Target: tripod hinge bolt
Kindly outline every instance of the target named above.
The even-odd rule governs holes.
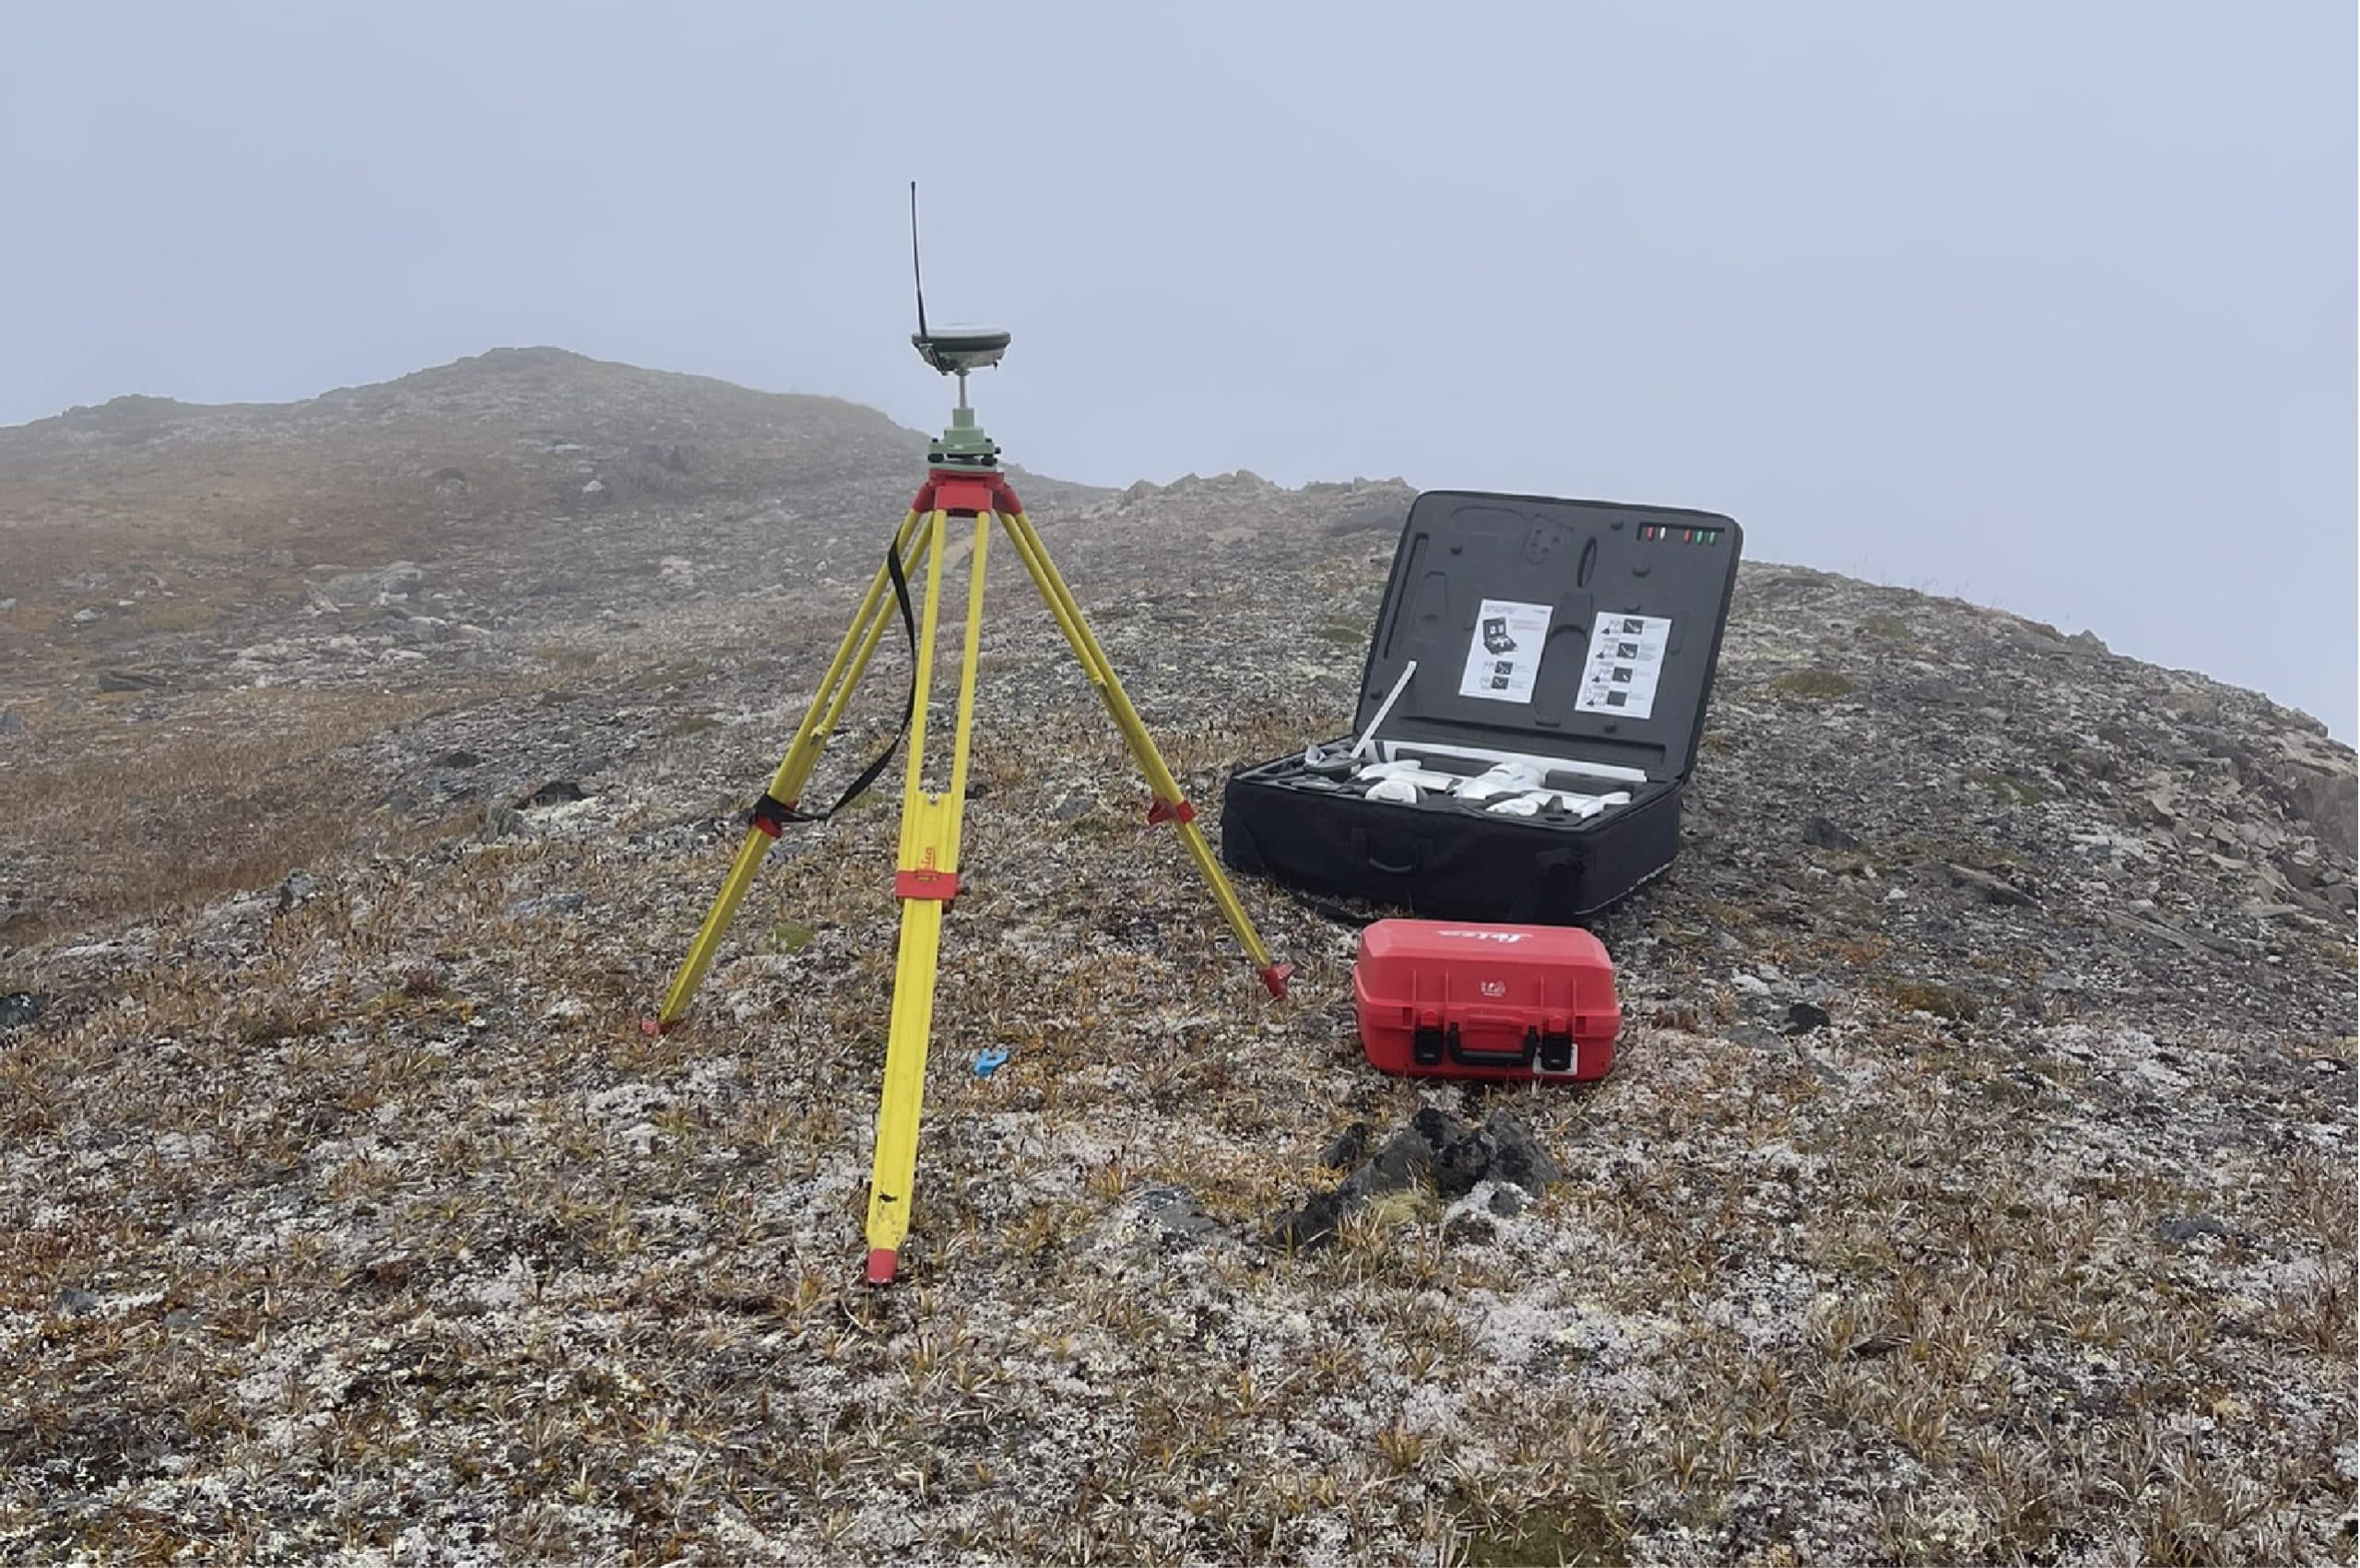
[[[1196,813],[1192,805],[1185,799],[1174,802],[1168,802],[1159,799],[1152,804],[1147,820],[1150,826],[1166,821],[1177,821],[1184,824],[1195,821]]]
[[[956,898],[959,889],[959,877],[954,873],[926,869],[897,871],[895,887],[897,898],[904,900],[922,899],[949,902]]]

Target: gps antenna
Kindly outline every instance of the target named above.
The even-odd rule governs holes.
[[[960,410],[965,410],[965,377],[969,371],[998,363],[1011,338],[1006,330],[986,326],[948,325],[938,334],[931,330],[925,313],[917,211],[917,183],[913,179],[910,186],[913,274],[919,327],[911,341],[926,363],[941,373],[960,379]]]
[[[923,339],[928,336],[924,308],[922,274],[919,258],[917,195],[917,183],[914,179],[910,184],[910,208],[914,280],[915,293],[919,337]]]

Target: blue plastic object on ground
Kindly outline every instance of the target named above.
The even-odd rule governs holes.
[[[979,1052],[974,1061],[974,1074],[979,1078],[989,1077],[993,1072],[1008,1061],[1010,1053],[1005,1047],[991,1047]]]

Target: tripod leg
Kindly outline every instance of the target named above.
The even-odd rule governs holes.
[[[1150,821],[1176,821],[1188,852],[1238,942],[1274,996],[1283,996],[1292,967],[1274,961],[1196,822],[1194,811],[1123,689],[1106,655],[1084,619],[1082,613],[1025,513],[1001,514],[1001,521],[1059,627],[1073,648],[1149,783],[1156,803],[1150,811]]]
[[[880,566],[854,618],[859,642],[847,668],[844,654],[854,639],[849,636],[824,677],[811,708],[789,746],[766,794],[790,808],[796,802],[898,608],[887,570]],[[920,569],[927,539],[918,536],[919,513],[911,513],[895,535],[894,551],[906,553],[915,542],[920,554],[906,560],[905,577]]]
[[[890,573],[881,566],[870,584],[772,780],[722,888],[654,1018],[643,1020],[642,1029],[652,1034],[671,1027],[684,1014],[778,831],[782,816],[792,808],[868,664],[897,607],[891,599]],[[893,548],[906,551],[918,526],[919,513],[912,511],[895,532]]]
[[[949,789],[940,796],[923,787],[925,714],[930,684],[945,543],[938,536],[928,569],[918,656],[919,691],[904,789],[902,837],[896,880],[902,920],[867,1222],[867,1279],[880,1285],[894,1279],[900,1248],[907,1236],[943,914],[955,896],[979,651],[989,516],[978,514],[969,580],[964,639]],[[947,526],[947,514],[937,513],[932,526],[938,536]]]

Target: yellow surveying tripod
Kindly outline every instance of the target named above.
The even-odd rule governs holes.
[[[976,424],[966,397],[966,371],[998,361],[1010,335],[991,329],[922,328],[913,340],[930,365],[959,379],[951,428],[929,450],[929,470],[751,819],[747,839],[655,1017],[642,1023],[653,1034],[681,1020],[768,849],[786,822],[825,819],[797,812],[796,802],[891,619],[910,618],[909,576],[924,565],[923,604],[913,635],[914,669],[895,890],[903,911],[867,1226],[867,1278],[875,1284],[891,1282],[908,1227],[942,916],[956,897],[983,606],[986,546],[997,518],[1142,771],[1153,796],[1150,823],[1173,822],[1238,941],[1273,996],[1283,997],[1291,967],[1273,961],[1195,820],[1195,815],[997,464],[998,449]],[[944,566],[954,520],[973,520],[964,636],[948,789],[937,794],[923,785],[928,705]],[[889,749],[846,794],[857,794],[890,760]]]

